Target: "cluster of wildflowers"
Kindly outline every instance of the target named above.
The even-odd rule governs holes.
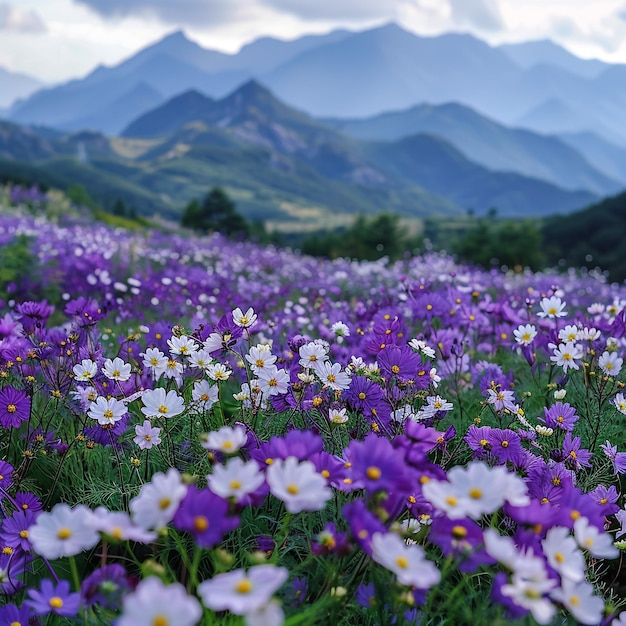
[[[294,254],[211,238],[190,240],[153,233],[140,236],[80,225],[50,227],[45,241],[32,217],[10,217],[0,225],[5,243],[21,232],[29,234],[47,281],[56,281],[62,295],[56,302],[19,297],[20,285],[0,316],[0,591],[0,623],[26,623],[35,618],[141,625],[227,623],[231,615],[251,626],[290,623],[468,623],[492,623],[523,618],[539,623],[626,624],[620,551],[625,549],[626,513],[620,478],[625,472],[623,353],[626,342],[626,304],[622,290],[595,277],[486,273],[456,265],[448,256],[432,255],[395,264],[314,261]]]

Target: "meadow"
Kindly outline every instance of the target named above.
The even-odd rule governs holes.
[[[133,230],[95,222],[60,194],[0,188],[0,624],[116,624],[120,626],[264,625],[626,624],[624,472],[626,404],[623,361],[626,332],[626,289],[597,272],[486,271],[457,263],[450,255],[432,252],[395,261],[319,260],[285,249],[156,229]]]

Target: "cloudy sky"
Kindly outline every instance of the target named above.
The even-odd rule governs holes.
[[[626,0],[0,0],[0,66],[10,70],[28,73],[48,82],[56,82],[85,75],[99,64],[115,64],[151,42],[176,29],[184,29],[188,36],[206,47],[234,53],[243,44],[263,35],[292,39],[306,33],[322,33],[337,27],[361,30],[394,20],[405,28],[422,35],[432,35],[452,31],[470,32],[493,44],[543,38],[551,38],[579,56],[600,58],[607,61],[626,63]]]

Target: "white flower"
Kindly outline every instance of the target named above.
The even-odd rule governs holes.
[[[164,353],[157,348],[148,348],[145,353],[141,353],[143,360],[143,364],[145,368],[152,371],[155,379],[157,379],[164,374],[168,364],[168,360]]]
[[[154,446],[158,446],[161,442],[160,434],[161,429],[152,426],[149,420],[144,420],[143,425],[135,425],[135,431],[136,435],[132,440],[143,450],[150,449]]]
[[[431,368],[429,372],[429,376],[433,385],[434,388],[436,389],[441,381],[441,377],[437,373],[437,369],[433,367],[434,368]]]
[[[543,318],[547,317],[552,319],[566,316],[568,312],[564,311],[565,305],[558,296],[552,296],[548,298],[544,297],[540,303],[541,310],[538,314],[539,317]]]
[[[94,521],[93,526],[98,532],[105,533],[116,540],[123,541],[127,540],[147,544],[151,543],[156,540],[158,534],[153,531],[149,531],[135,525],[128,514],[124,512],[109,511],[104,507],[98,507],[94,512]]]
[[[174,379],[179,387],[182,382],[182,374],[184,370],[183,364],[176,360],[172,358],[168,359],[163,373],[166,379]]]
[[[621,370],[623,363],[623,359],[619,357],[617,353],[614,352],[604,351],[598,361],[598,365],[606,376],[618,376]]]
[[[535,427],[535,431],[539,434],[543,436],[548,436],[546,437],[552,436],[553,432],[552,428],[541,425],[536,425]]]
[[[512,538],[508,536],[501,536],[498,531],[492,528],[486,528],[483,532],[483,538],[486,552],[500,563],[504,565],[510,570],[515,570],[519,557],[519,553]]]
[[[324,508],[326,502],[332,495],[324,477],[316,472],[315,467],[310,461],[299,462],[296,457],[291,456],[284,460],[277,460],[267,469],[266,478],[272,494],[284,502],[288,511],[292,513],[296,513],[304,510],[309,511],[316,511]]]
[[[287,393],[289,382],[289,374],[283,369],[278,370],[275,365],[269,365],[257,373],[257,383],[264,396],[270,396]]]
[[[425,355],[430,358],[434,358],[436,354],[434,349],[427,345],[425,341],[414,338],[410,340],[408,344],[412,349]]]
[[[135,591],[124,596],[122,614],[115,622],[117,626],[195,626],[202,616],[202,607],[196,598],[188,595],[184,587],[179,583],[165,585],[158,577],[152,576],[140,581]]]
[[[549,346],[553,351],[553,355],[550,356],[550,360],[557,365],[563,367],[564,372],[571,368],[572,369],[578,370],[580,366],[576,361],[582,358],[583,354],[582,349],[579,344],[575,344],[571,342],[567,342],[567,343],[556,346],[550,342]]]
[[[204,349],[197,350],[189,355],[188,363],[190,367],[201,369],[206,371],[213,361],[209,353]]]
[[[198,346],[194,340],[187,336],[184,335],[179,337],[175,336],[167,340],[168,346],[170,349],[170,353],[174,355],[189,356],[198,350]]]
[[[207,374],[212,380],[219,381],[225,381],[229,378],[232,373],[224,364],[220,363],[216,363],[208,366],[206,370]]]
[[[244,429],[239,427],[231,428],[233,427],[224,426],[217,431],[213,431],[201,437],[201,444],[203,448],[222,452],[228,454],[234,454],[246,443],[247,435]]]
[[[314,367],[314,371],[322,383],[324,387],[329,387],[335,391],[341,391],[349,388],[351,380],[350,375],[346,372],[341,372],[341,365],[338,363],[331,364],[329,361],[321,362],[318,361]]]
[[[336,424],[345,424],[349,419],[346,413],[346,408],[338,409],[334,409],[330,408],[329,411],[329,422]]]
[[[250,364],[252,371],[257,375],[261,371],[276,363],[277,357],[271,353],[271,349],[266,345],[252,346],[245,358]]]
[[[310,368],[321,362],[328,360],[328,357],[325,348],[319,343],[315,342],[311,342],[304,345],[299,348],[299,357],[300,355],[299,364],[303,367]]]
[[[223,338],[221,334],[216,332],[212,332],[209,336],[203,343],[204,348],[207,352],[211,353],[220,350],[224,348]]]
[[[54,559],[76,555],[85,550],[93,548],[99,541],[100,537],[94,526],[93,512],[86,507],[81,505],[71,508],[65,503],[57,504],[50,512],[41,512],[35,522],[28,530],[28,537],[36,554],[48,559]]]
[[[595,328],[591,327],[592,328],[584,327],[579,331],[578,340],[585,341],[595,341],[601,338],[601,332]]]
[[[153,475],[151,482],[144,484],[141,489],[139,495],[130,501],[130,508],[133,520],[140,527],[146,529],[159,529],[165,526],[171,521],[187,491],[187,487],[182,482],[179,472],[171,467],[166,474],[159,472]]]
[[[562,400],[566,397],[566,393],[567,393],[566,389],[559,389],[561,390],[556,390],[553,395],[556,400]]]
[[[106,398],[100,395],[95,402],[91,402],[88,412],[88,416],[97,420],[100,425],[110,425],[115,423],[121,419],[127,412],[127,408],[124,403],[114,398]]]
[[[487,402],[493,405],[495,411],[500,411],[507,409],[513,413],[517,413],[517,407],[515,403],[515,398],[513,392],[509,390],[497,390],[490,388],[486,390],[488,394]]]
[[[103,373],[108,379],[112,380],[124,382],[130,379],[131,371],[131,365],[123,361],[120,357],[117,357],[113,360],[107,358],[102,368]]]
[[[268,564],[252,567],[246,572],[242,569],[218,575],[200,584],[197,590],[205,606],[215,611],[221,611],[228,610],[237,615],[245,615],[252,612],[257,611],[269,603],[273,595],[284,583],[288,577],[288,572],[286,568]]]
[[[539,580],[527,579],[514,575],[511,584],[506,584],[501,587],[501,593],[505,596],[510,597],[514,603],[530,612],[537,623],[544,625],[549,624],[555,615],[556,609],[552,602],[543,595],[549,591],[556,585],[556,581],[546,578]]]
[[[284,622],[284,613],[279,602],[274,599],[272,599],[264,606],[254,611],[247,613],[244,617],[245,626],[281,626]]]
[[[548,531],[546,538],[542,540],[542,545],[543,551],[551,567],[559,573],[562,579],[568,579],[575,582],[579,582],[583,580],[586,565],[583,554],[578,548],[574,539],[570,534],[569,529],[561,526],[555,526]]]
[[[245,315],[240,308],[237,308],[232,311],[233,322],[238,326],[242,328],[249,328],[255,325],[257,321],[257,315],[252,307],[247,309]]]
[[[202,380],[195,383],[192,392],[192,397],[193,403],[191,408],[196,412],[208,411],[218,401],[219,395],[219,391],[218,386],[209,384],[207,380]]]
[[[535,326],[531,324],[524,324],[526,325],[521,325],[516,329],[513,332],[515,338],[517,343],[523,346],[529,346],[533,342],[537,335],[537,332]]]
[[[580,336],[580,331],[578,327],[574,325],[568,325],[561,329],[558,334],[558,338],[563,342],[575,342]]]
[[[572,615],[578,623],[591,626],[595,626],[601,622],[604,610],[604,601],[599,597],[593,594],[594,589],[592,585],[583,580],[579,582],[574,581],[567,578],[562,578],[561,583],[561,588],[555,590],[550,593],[551,597],[557,601],[562,603]]]
[[[241,458],[236,457],[229,460],[226,465],[215,465],[213,468],[213,473],[207,476],[208,487],[217,495],[223,498],[228,498],[232,497],[238,501],[246,495],[255,492],[263,483],[265,478],[255,461],[244,462]]]
[[[339,321],[332,324],[331,330],[336,336],[341,337],[346,337],[350,336],[350,332],[349,328],[344,322]]]
[[[74,376],[77,381],[85,382],[91,380],[97,373],[98,369],[97,364],[90,359],[83,359],[80,364],[74,365],[73,370]]]
[[[416,587],[420,589],[428,589],[440,581],[441,575],[435,564],[425,559],[423,547],[416,545],[408,545],[396,534],[375,532],[371,543],[373,560],[395,574],[400,584]]]
[[[429,409],[433,411],[433,414],[439,411],[449,411],[453,409],[453,404],[445,399],[438,395],[436,396],[428,396],[426,400],[427,400],[427,407],[423,407],[423,409]]]
[[[165,389],[161,388],[154,389],[145,391],[141,398],[144,405],[141,410],[146,417],[162,417],[169,418],[181,414],[185,408],[184,400],[175,391],[171,390],[166,393]]]
[[[619,550],[615,547],[612,535],[601,531],[596,527],[590,524],[588,518],[584,517],[579,517],[574,524],[574,536],[577,543],[580,548],[589,552],[594,558],[611,559],[616,558],[619,554]]]
[[[620,413],[626,415],[626,399],[622,393],[617,393],[615,397],[612,402]]]

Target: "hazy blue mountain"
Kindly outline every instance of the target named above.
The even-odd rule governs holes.
[[[584,132],[582,133],[565,133],[560,135],[561,140],[573,147],[586,157],[588,161],[594,163],[595,167],[604,172],[608,176],[626,185],[626,148],[617,145],[591,132]]]
[[[609,65],[597,59],[583,59],[576,56],[557,44],[550,40],[546,39],[511,44],[500,45],[499,49],[506,53],[513,61],[521,67],[527,69],[537,65],[550,65],[558,67],[571,73],[586,78],[594,78],[600,75]]]
[[[26,98],[44,85],[41,81],[31,76],[21,73],[15,73],[0,67],[0,109],[4,109],[8,110],[16,100]]]
[[[590,163],[597,164],[593,158],[584,158],[576,149],[557,138],[526,130],[506,127],[461,104],[449,103],[440,105],[420,105],[401,111],[386,113],[369,118],[348,120],[334,119],[330,123],[353,137],[378,140],[393,140],[417,133],[429,133],[441,136],[449,141],[471,160],[493,170],[500,171],[509,171],[548,181],[566,189],[574,190],[583,189],[600,194],[614,193],[622,187],[621,178],[603,174],[604,168],[599,162],[594,169]]]
[[[392,142],[377,142],[368,144],[367,153],[382,170],[395,177],[423,187],[452,201],[456,204],[483,214],[493,207],[497,208],[500,215],[535,216],[566,212],[585,206],[598,197],[588,192],[565,191],[549,183],[512,173],[493,172],[469,160],[451,144],[436,136],[424,134],[418,134]]]
[[[321,46],[300,55],[264,76],[262,80],[282,99],[290,104],[317,116],[347,116],[356,117],[376,114],[391,109],[407,107],[421,101],[437,102],[455,100],[469,102],[480,108],[493,100],[491,93],[496,82],[500,85],[501,95],[493,105],[505,111],[507,107],[515,105],[515,101],[508,98],[505,89],[523,71],[503,53],[469,35],[449,34],[436,37],[420,37],[406,31],[393,23],[385,26],[355,34],[338,42]]]
[[[250,145],[268,149],[274,167],[293,172],[303,163],[325,177],[375,189],[397,190],[417,186],[444,197],[459,206],[483,212],[496,205],[503,214],[538,215],[554,211],[574,210],[597,197],[587,192],[569,192],[543,181],[510,173],[492,172],[470,160],[448,142],[428,135],[417,135],[395,142],[368,142],[348,137],[280,101],[266,88],[255,81],[249,81],[227,97],[217,101],[196,92],[189,92],[173,99],[136,120],[124,131],[123,136],[151,139],[167,136],[165,141],[154,148],[145,158],[155,159],[174,152],[182,146],[196,154],[200,151],[208,158],[212,149],[241,151]],[[614,191],[618,186],[594,172],[574,150],[556,140],[551,141],[561,149],[561,154],[572,156],[572,163],[581,162],[581,171],[598,184],[603,182]],[[498,126],[493,123],[492,136],[497,135]]]
[[[54,142],[38,133],[34,129],[26,128],[7,122],[0,122],[0,158],[14,159],[24,161],[35,161],[45,159],[50,157],[57,153],[57,149]]]
[[[157,96],[166,99],[189,89],[195,89],[220,98],[254,75],[265,72],[296,55],[328,42],[333,42],[350,35],[347,31],[335,31],[326,35],[304,37],[291,42],[268,38],[263,38],[243,47],[237,56],[203,48],[178,31],[147,47],[125,61],[113,67],[100,66],[84,78],[40,91],[14,108],[10,115],[13,121],[24,124],[43,124],[67,130],[80,128],[81,124],[106,132],[118,132],[129,122],[143,112],[152,109],[158,102]],[[129,106],[129,114],[113,110],[115,106]]]

